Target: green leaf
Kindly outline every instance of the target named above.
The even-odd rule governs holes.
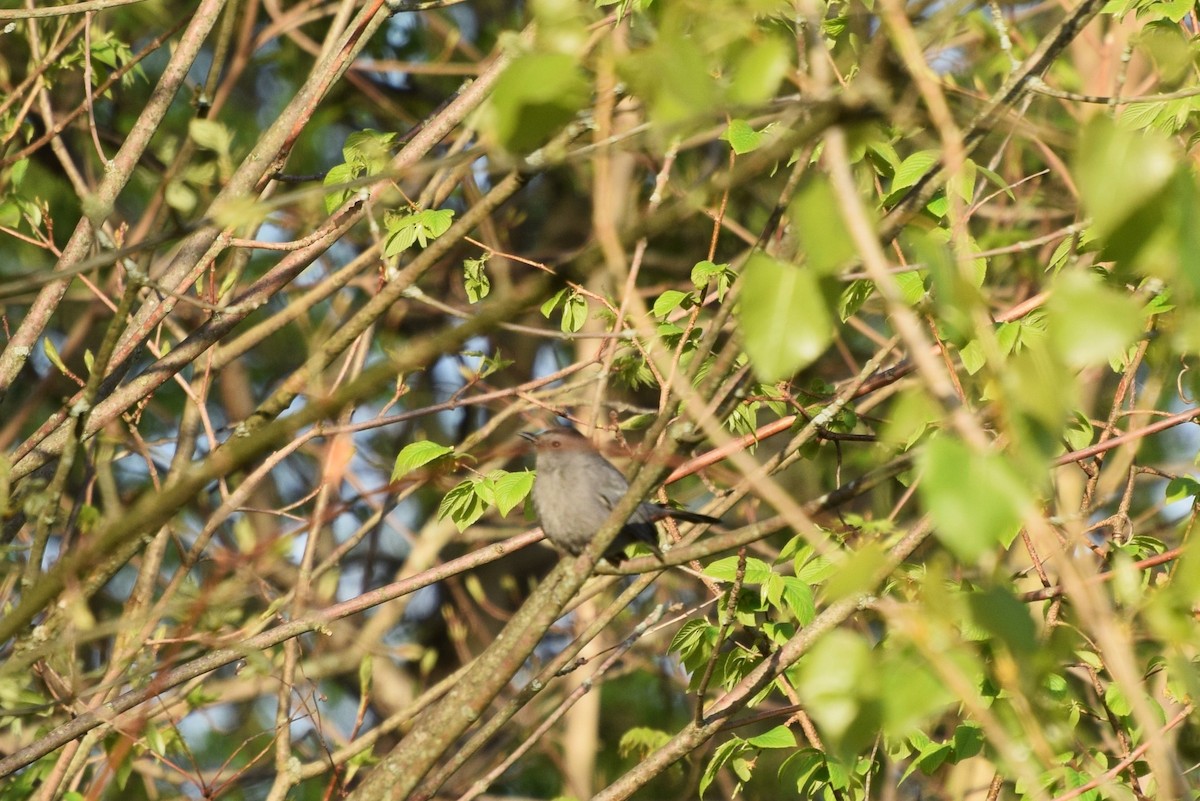
[[[950,189],[964,202],[970,203],[973,199],[978,172],[978,168],[974,161],[967,159],[963,162],[961,171],[951,179]]]
[[[924,150],[916,152],[904,159],[897,169],[893,180],[892,191],[912,186],[938,162],[941,153],[936,150]]]
[[[711,643],[715,638],[715,628],[705,619],[694,619],[686,622],[673,637],[668,647],[668,652],[678,652],[685,656],[705,643]]]
[[[540,310],[544,317],[549,319],[554,309],[566,294],[571,290],[564,288],[556,293],[541,305]]]
[[[42,337],[42,344],[44,353],[48,359],[59,371],[65,375],[69,373],[56,347],[49,337]]]
[[[787,726],[779,725],[766,732],[748,739],[747,742],[752,746],[765,749],[793,748],[797,745],[795,736]]]
[[[348,134],[341,151],[345,162],[359,168],[368,175],[374,175],[383,170],[389,163],[391,152],[390,146],[397,136],[396,132],[382,132],[370,129],[365,129]]]
[[[691,298],[690,293],[674,290],[666,290],[657,298],[653,306],[652,312],[654,316],[662,319]]]
[[[971,375],[975,375],[986,363],[986,358],[979,340],[973,339],[962,348],[959,353],[964,369]]]
[[[428,242],[441,236],[451,225],[455,212],[451,209],[433,210],[427,209],[411,213],[391,214],[385,215],[385,228],[387,232],[385,239],[384,256],[393,257],[407,250],[414,244],[418,244],[423,248],[427,246]]]
[[[696,289],[704,289],[713,279],[717,281],[716,291],[718,300],[723,300],[736,275],[727,263],[717,264],[706,260],[696,263],[691,272],[691,280]]]
[[[455,213],[454,209],[441,209],[439,210],[426,210],[420,213],[423,219],[424,226],[428,232],[431,239],[435,239],[443,234],[448,230],[452,223]],[[426,244],[422,241],[422,245]]]
[[[760,380],[771,382],[788,377],[817,359],[833,339],[833,323],[817,278],[812,271],[804,270],[757,253],[749,260],[743,273],[742,290],[738,311],[739,325],[752,366]]]
[[[715,277],[728,267],[728,265],[720,265],[708,260],[697,262],[693,267],[690,276],[693,283],[696,289],[702,289]]]
[[[779,576],[782,583],[782,598],[785,604],[801,625],[807,625],[815,619],[815,602],[811,587],[799,578],[791,576]]]
[[[733,582],[736,576],[739,557],[731,556],[714,561],[704,568],[704,574],[720,581]],[[773,574],[771,566],[764,561],[750,556],[746,561],[746,568],[743,583],[747,585],[757,585],[762,584],[769,580]]]
[[[875,285],[873,281],[862,279],[858,279],[849,283],[842,292],[838,302],[838,316],[841,321],[845,322],[860,310],[866,301],[874,291]]]
[[[1118,119],[1118,127],[1133,131],[1147,128],[1154,124],[1163,109],[1162,101],[1132,102],[1122,110]]]
[[[729,123],[725,132],[721,134],[721,139],[728,141],[735,154],[740,155],[754,151],[761,145],[764,137],[763,133],[754,130],[744,119],[733,119]]]
[[[360,662],[358,673],[358,682],[360,695],[366,696],[370,688],[373,676],[373,659],[372,654],[368,653],[363,656]]]
[[[792,755],[781,765],[778,774],[780,782],[786,787],[795,789],[799,798],[808,798],[813,797],[810,792],[811,788],[825,776],[825,756],[815,749],[804,749]]]
[[[512,509],[523,502],[531,491],[535,477],[533,472],[526,470],[517,472],[505,472],[495,479],[494,485],[495,491],[495,502],[502,516],[507,516]]]
[[[1168,482],[1165,495],[1166,503],[1175,503],[1190,498],[1194,501],[1200,494],[1200,482],[1189,476],[1176,477]]]
[[[1130,703],[1118,684],[1114,681],[1109,684],[1105,689],[1104,696],[1104,704],[1111,710],[1113,714],[1119,717],[1126,717],[1131,714],[1132,708]]]
[[[1004,192],[1012,201],[1016,199],[1011,187],[1000,175],[985,166],[976,164],[975,169],[988,180],[988,182]]]
[[[405,446],[396,457],[390,481],[395,481],[413,471],[441,457],[454,451],[453,447],[443,445],[430,441],[417,441]]]
[[[963,723],[956,727],[953,738],[954,756],[956,762],[971,758],[982,751],[984,743],[983,732],[979,725],[974,723]]]
[[[922,749],[905,775],[907,776],[915,767],[927,775],[930,775],[940,767],[952,754],[952,748],[948,744],[938,743],[930,743]]]
[[[490,294],[490,280],[485,270],[486,258],[468,259],[464,261],[464,287],[470,303],[475,304]]]
[[[438,519],[450,518],[461,532],[478,520],[491,503],[482,496],[491,494],[485,482],[480,479],[474,479],[460,483],[449,491],[439,504]]]
[[[134,765],[133,753],[129,750],[118,765],[114,773],[114,781],[119,789],[123,791],[126,789],[129,778],[132,773]]]
[[[917,490],[935,523],[935,536],[964,562],[974,563],[998,546],[1007,547],[1018,533],[1022,518],[1032,508],[1032,499],[1019,475],[1000,454],[977,452],[959,440],[943,435],[933,439],[920,456],[924,474]]]
[[[927,291],[925,280],[925,271],[917,270],[911,270],[896,274],[895,282],[901,293],[903,301],[910,306],[915,306],[925,298]]]
[[[327,213],[331,213],[345,203],[354,193],[354,189],[342,186],[359,178],[360,170],[348,162],[334,166],[326,174],[323,183],[325,187],[339,187],[333,191],[327,192],[325,196],[325,208]]]
[[[801,553],[793,561],[793,567],[795,571],[797,580],[809,585],[824,581],[838,570],[836,563],[824,556],[815,556],[809,557]]]
[[[1071,415],[1064,428],[1063,436],[1070,448],[1076,450],[1086,447],[1092,443],[1095,432],[1091,422],[1083,412],[1076,410]]]
[[[9,179],[13,189],[19,189],[30,164],[29,158],[22,158],[15,162],[12,166],[9,173]]]
[[[746,742],[738,737],[734,736],[729,740],[717,746],[714,750],[713,755],[704,770],[699,783],[698,796],[703,799],[704,792],[715,779],[720,770],[733,758],[745,752],[748,748]]]
[[[561,330],[566,333],[576,333],[581,329],[586,321],[588,312],[588,304],[586,299],[577,292],[572,291],[567,297],[564,303],[561,322]]]
[[[9,228],[16,228],[20,225],[22,218],[20,206],[17,202],[11,199],[6,199],[0,202],[0,225]]]

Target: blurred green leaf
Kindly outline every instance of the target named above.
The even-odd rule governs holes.
[[[506,150],[516,153],[529,153],[547,143],[588,101],[590,85],[580,70],[575,56],[561,53],[531,53],[519,57],[512,62],[498,80],[487,102],[477,117],[477,124],[485,134]]]
[[[689,35],[682,29],[673,29],[677,23],[681,28],[687,23],[688,9],[667,5],[665,13],[672,21],[663,25],[664,33],[651,45],[622,60],[619,65],[621,75],[648,104],[653,122],[663,126],[682,125],[705,117],[719,100],[718,86],[709,69],[708,56],[694,35]]]
[[[1018,658],[1029,657],[1038,647],[1037,631],[1027,605],[1018,600],[1013,594],[1003,587],[994,587],[967,594],[968,605],[975,623],[997,637]]]
[[[792,65],[795,50],[779,36],[765,36],[761,40],[749,44],[735,61],[733,68],[733,79],[728,92],[728,100],[736,105],[756,106],[770,100],[775,94]]]
[[[189,137],[200,147],[228,157],[233,139],[233,134],[227,127],[218,121],[207,119],[192,119],[189,123]]]
[[[1032,500],[1025,482],[1000,454],[976,452],[964,443],[947,435],[931,439],[919,458],[924,473],[917,491],[934,519],[936,537],[962,560],[973,564],[998,546],[1007,547],[1019,531],[1023,516],[1032,509]]]
[[[670,735],[662,730],[645,727],[636,727],[627,731],[622,735],[618,748],[620,755],[627,757],[636,756],[640,757],[644,756],[666,744],[670,739]]]
[[[836,198],[826,179],[818,177],[808,182],[799,192],[789,208],[789,215],[792,221],[796,237],[806,257],[806,264],[821,274],[830,274],[856,255],[856,250],[842,218]]]
[[[876,542],[869,542],[848,553],[850,554],[836,565],[836,569],[825,585],[823,593],[827,600],[836,600],[871,591],[875,586],[879,572],[887,560],[886,556],[881,545]]]
[[[833,322],[820,285],[812,272],[757,254],[750,258],[743,272],[738,318],[747,353],[757,376],[764,381],[774,381],[790,376],[820,356],[832,340]]]
[[[20,225],[22,218],[20,206],[15,200],[7,199],[0,201],[0,225],[9,228],[16,228]]]
[[[1113,235],[1130,216],[1166,187],[1178,163],[1178,153],[1169,142],[1157,135],[1135,133],[1117,127],[1105,115],[1095,115],[1083,131],[1075,167],[1076,177],[1086,211],[1091,216],[1097,235],[1103,239]]]
[[[13,163],[9,171],[8,179],[11,185],[14,190],[19,190],[30,165],[30,160],[27,158],[22,158]]]
[[[817,724],[827,747],[835,754],[851,754],[877,735],[880,720],[877,696],[878,684],[871,648],[860,635],[844,629],[835,629],[819,639],[810,652],[799,664],[799,677],[796,689],[808,712]]]
[[[1132,298],[1104,286],[1091,276],[1072,271],[1061,274],[1047,303],[1048,327],[1052,345],[1068,365],[1079,367],[1101,364],[1130,345],[1142,332],[1144,324],[1141,308]]]

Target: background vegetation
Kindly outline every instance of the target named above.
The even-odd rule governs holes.
[[[1199,555],[1192,546],[1200,331],[1200,200],[1193,161],[1200,79],[1193,3],[1152,0],[998,3],[873,0],[538,0],[525,4],[389,0],[104,0],[0,9],[0,512],[0,799],[777,798],[1167,799],[1196,797]],[[635,478],[589,554],[564,560],[542,543],[525,500],[534,475],[516,434],[567,417]],[[591,571],[621,514],[649,493],[724,517],[723,529],[671,528],[667,566],[648,555]]]

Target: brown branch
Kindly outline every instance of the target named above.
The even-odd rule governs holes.
[[[1063,466],[1075,462],[1079,462],[1123,445],[1176,426],[1200,418],[1200,406],[1186,411],[1175,414],[1136,430],[1128,432],[1108,440],[1068,453],[1056,458],[1053,463],[1056,466]]]
[[[393,583],[243,640],[237,646],[218,650],[154,677],[146,687],[123,694],[98,711],[86,713],[40,737],[37,741],[0,760],[0,778],[7,776],[98,726],[112,722],[120,714],[159,697],[163,693],[185,682],[307,633],[321,630],[333,622],[357,614],[435,583],[445,578],[501,558],[540,539],[540,532],[530,532],[500,543],[496,543],[405,580]]]
[[[1185,549],[1181,547],[1168,550],[1154,556],[1132,563],[1131,568],[1138,570],[1142,570],[1167,563],[1178,558],[1184,553]],[[1066,590],[1062,585],[1055,585],[1024,593],[1019,598],[1024,602],[1036,602],[1064,596]],[[1105,583],[1116,578],[1118,574],[1114,572],[1108,571],[1087,578],[1088,583],[1095,584]]]
[[[418,369],[446,351],[459,347],[466,340],[529,305],[542,291],[542,281],[534,279],[511,295],[501,296],[481,310],[477,318],[409,342],[403,351],[368,368],[357,378],[321,398],[312,398],[304,408],[289,416],[272,421],[251,435],[234,438],[156,493],[146,493],[125,514],[99,527],[84,545],[67,554],[24,595],[17,606],[0,621],[0,644],[26,630],[30,622],[70,583],[123,543],[158,528],[213,481],[242,468],[293,437],[298,430],[334,415],[347,405],[393,382],[397,373]]]
[[[1192,704],[1188,704],[1182,709],[1169,721],[1156,731],[1151,733],[1147,740],[1136,748],[1125,758],[1096,778],[1055,797],[1052,801],[1069,801],[1102,785],[1111,780],[1130,767],[1148,751],[1161,737],[1184,721],[1192,712],[1194,708]]]

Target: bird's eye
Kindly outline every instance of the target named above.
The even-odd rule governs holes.
[[[558,448],[561,447],[561,442],[560,442],[556,440],[551,442],[551,446],[554,448]]]

